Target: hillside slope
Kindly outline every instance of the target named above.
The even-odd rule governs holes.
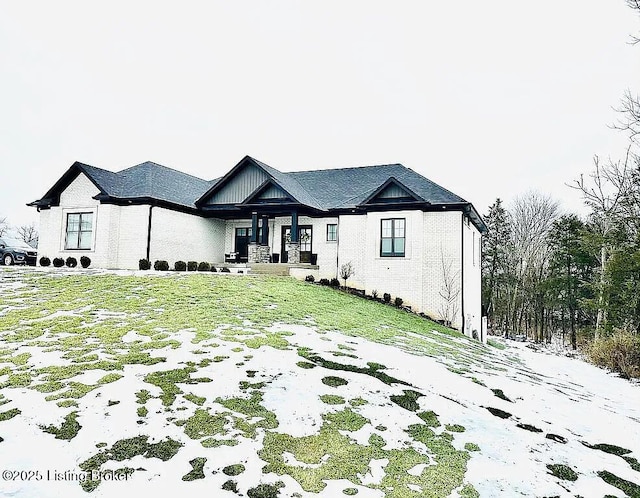
[[[511,342],[504,348],[485,346],[411,314],[329,289],[285,278],[203,274],[137,274],[2,268],[0,272],[0,451],[0,496],[34,497],[144,495],[188,492],[196,496],[303,497],[356,495],[360,497],[638,496],[640,485],[640,388],[581,361],[535,351]]]

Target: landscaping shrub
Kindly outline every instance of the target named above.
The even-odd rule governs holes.
[[[76,267],[78,262],[77,263],[77,258],[69,256],[71,257],[67,257],[65,263],[67,267],[72,268]]]
[[[384,293],[383,295],[383,299],[385,303],[389,303],[391,300],[391,295],[388,293]]]
[[[324,278],[323,278],[319,280],[319,284],[325,286],[329,286],[330,283],[328,279]]]
[[[210,270],[212,272],[217,272],[217,271],[216,267],[212,264]]]
[[[39,262],[40,266],[46,267],[50,266],[51,262],[51,261],[48,257],[44,257],[44,256],[40,258]]]
[[[340,287],[340,283],[338,279],[336,278],[332,278],[330,282],[330,286],[333,287]]]
[[[592,343],[587,352],[590,359],[596,365],[607,368],[628,378],[640,378],[640,336],[631,333],[626,331],[616,331],[612,336],[598,339]]]
[[[140,259],[139,262],[139,269],[142,270],[148,270],[151,268],[151,264],[149,260],[147,259]]]
[[[230,269],[228,267],[224,267],[220,269],[220,272],[225,273],[230,273]]]
[[[210,271],[211,265],[207,262],[200,262],[198,265],[197,270],[200,271]]]
[[[397,307],[401,307],[403,303],[403,299],[399,297],[396,297],[394,301],[395,306]]]
[[[181,260],[178,261],[176,261],[174,265],[174,269],[177,271],[186,271],[187,263]]]
[[[165,260],[156,260],[154,263],[154,269],[158,271],[168,271],[169,269],[169,265],[167,261]]]
[[[308,282],[312,283],[315,282],[315,278],[314,276],[310,274],[305,277],[305,281]]]
[[[90,258],[86,256],[82,256],[80,259],[80,263],[82,267],[83,268],[87,268],[89,267],[91,263],[91,259]]]
[[[57,257],[53,259],[53,263],[54,267],[58,268],[64,266],[65,262],[64,259]]]
[[[198,267],[198,262],[196,261],[189,261],[187,264],[187,270],[190,271],[196,271]]]
[[[379,299],[378,298],[378,292],[375,288],[373,291],[372,289],[371,297],[375,300]]]

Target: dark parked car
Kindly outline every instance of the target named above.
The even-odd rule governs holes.
[[[26,264],[34,266],[36,265],[37,251],[33,248],[21,240],[6,237],[2,237],[0,240],[0,263],[7,266],[15,264]]]

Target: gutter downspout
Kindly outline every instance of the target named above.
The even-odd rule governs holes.
[[[465,317],[464,298],[465,294],[464,289],[464,232],[464,225],[465,213],[463,210],[461,218],[461,319],[461,332],[465,335]]]
[[[338,278],[339,274],[339,252],[340,232],[340,228],[339,230],[340,222],[340,216],[339,214],[337,218],[336,229],[336,278]]]
[[[152,227],[152,210],[154,206],[150,204],[149,209],[148,224],[147,237],[146,254],[146,258],[149,262],[150,254],[151,235]]]

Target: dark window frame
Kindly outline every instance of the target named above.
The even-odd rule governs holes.
[[[338,225],[336,224],[328,223],[326,226],[326,241],[331,242],[337,242],[338,234]],[[330,232],[330,227],[334,227],[334,228],[333,232]],[[330,234],[333,235],[333,238],[330,238]]]
[[[94,220],[94,211],[84,211],[82,212],[71,212],[67,213],[65,229],[65,240],[64,251],[77,251],[84,250],[82,251],[92,250],[93,242]],[[79,216],[78,221],[78,231],[69,231],[69,222],[71,216]],[[91,219],[91,230],[82,230],[83,220],[83,216],[89,215]],[[89,232],[90,236],[89,245],[86,247],[81,247],[82,235]],[[69,247],[70,234],[75,234],[77,247]]]
[[[380,228],[381,228],[380,235],[380,257],[405,257],[406,251],[406,218],[387,218],[381,219]],[[384,222],[391,221],[391,237],[384,237]],[[402,231],[402,237],[396,237],[396,222],[401,220],[403,224]],[[384,240],[391,240],[391,252],[384,252]],[[403,240],[402,248],[403,247],[402,251],[396,250],[396,240]]]

